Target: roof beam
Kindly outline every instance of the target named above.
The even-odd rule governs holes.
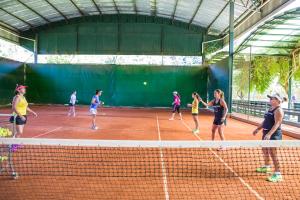
[[[240,0],[244,7],[247,8],[247,7],[243,0]]]
[[[68,18],[57,8],[51,3],[47,0],[43,0],[46,2],[55,10],[56,10],[56,12],[60,14],[67,22],[68,20]]]
[[[265,25],[275,26],[278,25],[284,25],[289,26],[300,27],[300,25],[296,24],[282,22],[278,22],[270,21],[271,22],[266,22]]]
[[[254,42],[258,41],[267,42],[282,43],[286,43],[297,44],[298,42],[298,40],[290,40],[292,41],[284,40],[276,40],[262,39],[252,39],[248,41],[251,42],[253,41]]]
[[[172,25],[174,22],[175,15],[176,13],[177,7],[179,0],[176,0],[176,1],[172,15]]]
[[[95,7],[99,13],[101,16],[102,14],[101,10],[97,4],[94,0],[91,0],[93,3]]]
[[[17,19],[23,23],[27,25],[31,28],[34,28],[34,26],[26,21],[15,15],[11,13],[5,9],[0,7],[0,11],[1,10],[8,14],[9,15],[10,15]]]
[[[30,7],[26,4],[19,0],[15,0],[22,5],[35,14],[41,18],[48,23],[51,23],[51,21],[46,18],[42,15]]]
[[[118,15],[120,14],[120,12],[116,3],[115,0],[113,0],[113,2],[115,9],[116,10]]]
[[[207,32],[209,32],[210,29],[215,22],[220,16],[224,11],[229,4],[229,1],[228,1],[218,14],[208,26],[207,28]]]
[[[190,20],[188,24],[189,26],[190,28],[190,26],[194,20],[194,19],[198,12],[200,8],[203,1],[204,0],[200,0],[198,5],[193,14],[191,19]]]
[[[0,27],[4,27],[3,28],[8,30],[16,34],[20,34],[19,29],[17,27],[10,25],[5,22],[1,20],[0,21]]]
[[[81,16],[85,16],[85,14],[83,12],[73,0],[69,0],[72,4],[77,10],[80,14]]]
[[[263,30],[288,30],[295,31],[299,31],[300,30],[299,26],[298,28],[296,27],[292,28],[288,28],[274,27],[262,27]]]
[[[291,37],[300,37],[299,33],[298,36],[296,33],[295,35],[291,34],[277,34],[265,33],[261,32],[259,33],[255,33],[255,35],[258,35],[269,36],[267,35],[272,36],[276,36]]]
[[[292,46],[281,46],[283,47],[279,46],[267,46],[253,45],[245,45],[245,47],[249,47],[262,48],[275,49],[290,50],[294,49],[296,47]]]

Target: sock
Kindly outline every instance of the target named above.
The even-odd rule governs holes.
[[[273,174],[277,175],[281,175],[281,172],[276,172]]]
[[[265,165],[262,167],[267,168],[271,168],[271,166],[269,165]]]

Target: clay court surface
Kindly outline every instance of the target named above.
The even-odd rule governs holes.
[[[13,158],[21,163],[15,170],[21,174],[29,174],[34,170],[34,175],[21,176],[18,180],[12,180],[8,177],[2,177],[0,182],[1,200],[22,199],[111,199],[293,199],[300,196],[300,182],[290,170],[290,175],[284,175],[284,182],[276,184],[265,182],[266,175],[252,173],[256,166],[248,161],[260,153],[260,148],[252,152],[246,151],[203,149],[199,150],[191,149],[150,149],[144,148],[139,150],[128,148],[122,150],[114,148],[94,149],[77,147],[64,149],[47,147],[41,151],[25,147],[17,152]],[[30,138],[85,139],[110,140],[210,140],[210,132],[213,116],[205,111],[200,114],[200,135],[193,135],[191,131],[194,125],[189,110],[183,113],[183,121],[177,120],[169,121],[170,109],[101,108],[97,120],[99,130],[90,130],[91,118],[88,112],[88,107],[77,107],[77,114],[75,118],[67,116],[68,107],[58,106],[33,106],[32,108],[39,114],[37,118],[30,116],[23,137]],[[255,137],[251,135],[256,126],[240,122],[232,119],[228,119],[225,135],[227,140],[260,140],[261,134]],[[92,157],[95,161],[94,165],[87,169],[81,167],[74,169],[70,163],[77,164],[89,162]],[[111,163],[124,163],[125,160],[129,168],[119,167]],[[291,152],[281,151],[288,158],[289,152],[299,157],[299,152]],[[294,166],[285,166],[291,169],[299,169],[299,159]],[[30,156],[31,162],[30,167],[22,158]],[[56,166],[57,160],[65,158],[60,166]],[[99,168],[99,160],[103,163],[110,163],[108,167],[103,165]],[[10,109],[2,108],[1,113],[8,113]],[[80,158],[71,157],[72,154],[78,154]],[[78,177],[70,174],[78,173]],[[93,174],[88,174],[90,169]],[[285,136],[284,139],[292,139]],[[143,165],[135,165],[142,162]]]
[[[91,130],[91,118],[89,114],[89,109],[87,106],[77,107],[77,115],[75,118],[67,116],[68,110],[68,106],[34,106],[31,108],[39,114],[37,118],[29,115],[28,120],[23,137],[30,138],[48,138],[71,139],[128,140],[158,140],[158,124],[160,130],[161,140],[197,140],[198,138],[190,132],[194,128],[194,124],[190,111],[183,111],[183,121],[179,120],[169,121],[170,115],[170,109],[150,109],[128,108],[101,108],[98,114],[97,121],[100,130]],[[260,140],[262,135],[258,134],[255,138],[251,132],[256,128],[255,126],[232,119],[227,119],[227,126],[225,130],[225,136],[227,140]],[[200,126],[200,137],[204,140],[211,140],[211,128],[213,116],[207,112],[203,112],[199,114]],[[10,109],[6,108],[1,108],[0,113],[11,113]],[[292,139],[286,136],[283,139]],[[219,139],[217,134],[216,139]]]

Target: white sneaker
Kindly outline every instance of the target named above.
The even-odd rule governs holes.
[[[199,130],[193,130],[194,135],[195,134],[199,134]]]
[[[172,121],[175,119],[173,118],[168,119],[171,121]]]
[[[92,126],[93,131],[94,130],[98,130],[99,128],[96,126]]]

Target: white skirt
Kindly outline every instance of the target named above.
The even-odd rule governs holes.
[[[93,115],[97,115],[97,109],[91,108],[90,109],[90,114]]]

